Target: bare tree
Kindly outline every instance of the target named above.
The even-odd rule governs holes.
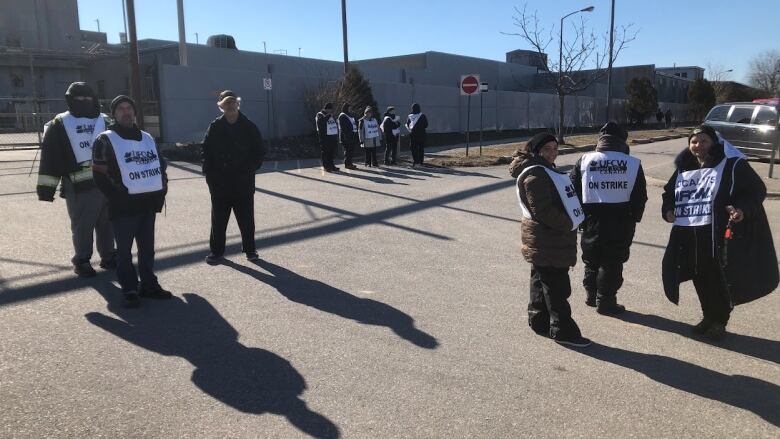
[[[565,96],[573,94],[586,89],[608,73],[603,66],[608,65],[608,30],[600,40],[593,31],[586,31],[586,20],[581,17],[578,23],[572,24],[573,35],[562,41],[556,34],[554,25],[549,32],[540,24],[540,20],[536,11],[532,14],[527,13],[527,5],[524,5],[522,10],[515,6],[514,25],[519,28],[519,32],[509,33],[501,32],[506,35],[520,36],[540,55],[540,60],[543,64],[544,78],[555,91],[559,99],[559,121],[557,129],[557,136],[560,144],[564,144],[565,104]],[[628,43],[635,40],[638,31],[632,32],[633,24],[616,29],[612,62],[616,60],[621,51],[626,48]],[[546,50],[555,40],[561,50],[558,57],[560,62],[548,58]],[[584,69],[592,66],[589,71]]]
[[[729,83],[731,76],[732,69],[726,69],[722,64],[709,61],[706,65],[707,78],[711,84],[715,92],[717,103],[724,102],[726,93],[729,88]]]
[[[760,54],[751,60],[749,78],[750,84],[754,87],[765,91],[774,96],[780,96],[780,51],[776,50],[769,50]]]

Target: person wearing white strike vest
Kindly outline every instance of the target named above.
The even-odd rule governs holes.
[[[396,148],[400,131],[400,118],[395,113],[395,109],[393,106],[389,106],[383,116],[381,128],[385,145],[384,164],[387,165],[397,165],[397,153]]]
[[[381,146],[381,133],[379,123],[374,116],[374,111],[371,106],[367,106],[364,111],[364,117],[359,120],[358,125],[358,132],[361,145],[365,152],[365,165],[368,167],[378,167],[377,156],[377,148]]]
[[[582,222],[584,215],[575,190],[568,176],[557,171],[554,164],[558,154],[558,142],[552,134],[541,133],[534,136],[516,152],[514,160],[510,166],[510,174],[517,179],[516,192],[522,215],[521,227],[522,253],[527,262],[531,264],[530,293],[528,308],[528,324],[536,334],[548,336],[558,343],[579,347],[589,346],[592,342],[582,336],[579,328],[571,316],[571,309],[567,299],[572,294],[568,271],[576,262],[577,227]]]
[[[418,165],[423,165],[424,157],[424,150],[426,139],[426,130],[428,126],[428,121],[426,115],[421,112],[421,108],[418,103],[414,103],[411,108],[411,113],[407,116],[406,127],[409,132],[409,145],[413,160],[412,168]]]
[[[96,138],[94,145],[92,169],[96,184],[109,200],[109,213],[116,237],[118,252],[117,276],[124,298],[124,306],[131,308],[140,306],[140,298],[169,299],[173,295],[161,287],[154,272],[155,242],[155,226],[156,214],[162,210],[167,190],[166,162],[160,155],[154,140],[149,133],[139,129],[135,123],[135,102],[127,96],[118,96],[111,102],[111,112],[115,122]],[[132,249],[134,241],[138,251],[138,273],[132,262]]]
[[[766,186],[747,161],[745,156],[727,141],[723,140],[713,128],[705,125],[694,129],[688,139],[689,145],[675,159],[675,171],[664,188],[662,210],[663,218],[673,225],[663,259],[662,276],[665,295],[672,303],[679,303],[679,283],[692,280],[702,308],[703,319],[692,327],[692,333],[718,341],[726,335],[725,329],[734,306],[755,300],[773,292],[778,285],[780,278],[772,235],[763,204],[766,194]]]
[[[100,259],[100,267],[107,270],[116,268],[116,258],[113,233],[108,213],[108,200],[94,184],[91,167],[93,142],[96,136],[105,129],[107,116],[101,113],[98,97],[88,85],[82,82],[74,82],[69,87],[65,95],[68,111],[57,115],[54,119],[46,124],[40,151],[41,156],[36,190],[39,200],[53,202],[57,187],[62,183],[61,196],[65,199],[70,222],[74,254],[71,260],[76,274],[81,277],[91,277],[97,275],[90,262],[93,252],[93,234]]]
[[[598,314],[615,315],[625,312],[625,307],[617,303],[616,295],[623,282],[623,264],[628,261],[636,224],[641,221],[647,199],[646,183],[641,163],[637,158],[630,156],[627,142],[628,132],[614,122],[608,122],[601,130],[595,151],[583,155],[577,162],[571,172],[571,178],[583,205],[585,219],[581,226],[582,233],[581,238],[582,260],[585,266],[583,283],[586,293],[586,304],[597,309]]]
[[[344,151],[344,168],[352,170],[357,169],[353,162],[353,160],[355,149],[359,142],[358,133],[358,125],[356,120],[350,113],[350,103],[344,103],[341,108],[341,112],[338,117],[339,133],[339,140],[343,147]]]
[[[332,115],[333,107],[333,103],[326,103],[321,111],[316,114],[315,119],[315,123],[321,150],[321,158],[323,169],[327,172],[339,172],[339,168],[335,166],[334,159],[337,153],[339,131],[338,124]]]

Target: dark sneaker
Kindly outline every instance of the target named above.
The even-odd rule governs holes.
[[[116,257],[112,257],[111,259],[103,261],[100,262],[99,267],[104,270],[112,270],[116,269],[117,265],[117,262]]]
[[[586,300],[585,302],[587,306],[592,307],[596,307],[597,305],[595,296],[587,295]]]
[[[344,166],[346,169],[355,170],[359,168],[353,164],[349,164]]]
[[[83,278],[87,278],[96,276],[96,272],[93,268],[89,262],[85,262],[74,265],[74,273]]]
[[[557,343],[564,345],[576,347],[586,347],[592,344],[592,340],[581,336],[569,337],[556,337],[552,339]]]
[[[168,299],[172,298],[172,293],[164,289],[159,285],[153,288],[147,288],[141,287],[139,293],[140,297],[154,299]]]
[[[246,259],[249,261],[253,261],[251,262],[257,261],[260,259],[258,254],[255,250],[255,252],[247,252],[246,255]]]
[[[598,304],[596,310],[599,314],[611,316],[616,315],[622,314],[626,310],[624,306],[616,303],[607,305],[602,304]]]
[[[205,258],[205,262],[210,265],[216,265],[221,263],[223,258],[224,257],[220,256],[211,253]]]
[[[326,169],[326,172],[332,173],[336,173],[340,172],[339,168],[338,167],[334,167],[332,168]]]
[[[710,327],[713,323],[707,319],[702,319],[699,323],[691,327],[691,332],[698,335],[704,334]]]
[[[726,333],[725,325],[718,323],[712,323],[708,329],[703,333],[707,338],[714,341],[717,341],[721,340],[725,337]]]
[[[549,327],[537,327],[531,326],[531,329],[538,335],[542,336],[549,337]]]
[[[123,306],[126,308],[135,308],[139,307],[141,303],[139,295],[136,291],[130,291],[123,294]]]

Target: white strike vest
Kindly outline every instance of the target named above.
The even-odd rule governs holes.
[[[81,118],[73,116],[70,112],[65,112],[58,115],[62,121],[77,163],[81,163],[92,160],[92,145],[96,137],[105,130],[105,115],[101,114],[96,119],[88,118]]]
[[[636,158],[624,153],[613,151],[587,153],[582,157],[581,164],[583,202],[587,204],[592,203],[621,203],[628,202],[636,181],[641,162]]]
[[[384,121],[386,120],[390,120],[397,123],[398,117],[397,115],[395,118],[390,118],[389,116],[385,116],[384,120],[383,118],[383,123],[381,127],[383,132],[384,130]],[[400,133],[400,128],[396,128],[392,130],[392,134],[397,137]]]
[[[370,119],[364,120],[364,131],[365,139],[371,139],[376,138],[380,136],[380,132],[379,125],[377,119]]]
[[[350,121],[352,125],[352,131],[356,133],[358,131],[358,127],[356,123],[355,118],[344,113],[341,113],[341,115],[345,115]]]
[[[724,145],[725,156],[715,168],[705,168],[678,173],[675,185],[675,206],[674,210],[675,220],[674,225],[691,227],[712,224],[712,218],[713,202],[719,190],[727,160],[735,157],[740,160],[746,157],[730,143],[721,138]],[[732,186],[729,191],[733,191],[734,182],[734,173],[736,162],[732,170]]]
[[[410,131],[411,131],[418,121],[422,115],[422,113],[419,113],[415,114],[413,113],[408,115],[408,118],[407,125]]]
[[[142,131],[142,141],[124,139],[115,132],[110,130],[105,132],[112,145],[120,171],[123,183],[127,188],[129,194],[138,194],[159,191],[163,188],[161,163],[154,140],[147,132]]]
[[[521,179],[533,168],[542,167],[550,177],[556,188],[563,204],[565,210],[569,216],[573,225],[571,231],[575,230],[581,224],[585,217],[582,207],[577,196],[576,191],[570,179],[567,175],[558,173],[546,167],[539,165],[534,165],[525,169],[518,177],[516,183],[516,192],[523,217],[528,219],[532,218],[530,211],[524,204],[520,195],[519,187],[521,183]]]

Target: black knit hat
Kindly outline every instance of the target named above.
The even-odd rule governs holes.
[[[124,102],[130,103],[133,108],[134,112],[137,113],[137,108],[135,103],[131,97],[124,95],[119,95],[113,99],[110,105],[111,114],[112,118],[116,109],[118,105]]]
[[[333,106],[334,105],[330,102],[328,102],[323,106],[323,110],[332,110]]]
[[[614,122],[610,121],[603,126],[600,130],[600,135],[611,135],[619,138],[626,142],[628,136],[628,132],[621,126]]]
[[[688,137],[688,142],[694,136],[702,133],[708,135],[712,140],[714,144],[720,143],[720,141],[716,131],[711,127],[707,125],[700,125],[692,130]]]
[[[72,82],[68,88],[65,95],[66,99],[77,96],[96,98],[95,94],[91,87],[84,82]]]
[[[551,141],[557,142],[556,137],[549,133],[543,132],[535,135],[527,142],[526,147],[529,154],[537,155],[538,153],[544,145]]]

